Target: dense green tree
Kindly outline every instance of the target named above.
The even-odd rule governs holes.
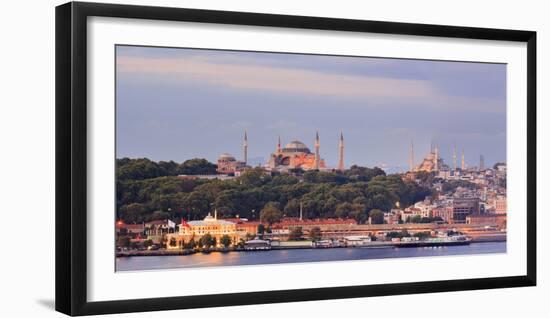
[[[150,239],[146,240],[145,240],[143,244],[144,244],[145,247],[149,247],[149,246],[153,245],[153,241]]]
[[[390,239],[395,238],[397,238],[410,237],[410,233],[406,230],[404,228],[404,230],[397,232],[398,231],[393,231],[386,233],[386,237]]]
[[[126,236],[118,236],[117,241],[117,246],[119,247],[123,247],[128,248],[130,245],[130,237]]]
[[[268,204],[278,203],[277,210],[288,217],[298,217],[302,205],[304,218],[354,217],[360,223],[366,222],[368,211],[375,209],[388,211],[398,202],[404,207],[424,199],[431,191],[429,187],[412,181],[403,181],[400,175],[387,175],[379,168],[369,168],[354,166],[343,172],[313,171],[299,171],[294,174],[276,174],[272,177],[260,168],[250,169],[237,178],[230,180],[213,180],[181,178],[170,174],[182,174],[181,168],[187,169],[185,174],[212,172],[211,166],[202,159],[192,159],[180,165],[173,162],[162,162],[156,163],[147,159],[133,159],[123,158],[117,160],[116,202],[117,206],[117,217],[128,223],[139,223],[157,219],[184,219],[196,220],[204,218],[208,213],[216,209],[220,217],[240,217],[257,220]],[[279,213],[270,211],[271,216],[276,220],[280,218]]]
[[[135,180],[153,178],[157,177],[162,176],[161,171],[157,163],[153,162],[147,158],[135,159],[124,158],[117,160],[116,165],[116,174],[117,180],[122,180],[131,179]]]
[[[351,208],[350,217],[354,218],[358,223],[365,223],[368,218],[367,209],[366,205],[362,204],[358,204],[354,203],[355,204],[351,204]]]
[[[209,162],[205,159],[196,158],[184,161],[179,167],[179,173],[185,175],[201,175],[216,174],[217,165]]]
[[[420,223],[422,219],[423,218],[419,215],[414,215],[416,216],[410,217],[409,223]]]
[[[178,246],[177,245],[177,241],[175,237],[171,237],[169,241],[169,245],[172,247]]]
[[[220,239],[220,244],[221,244],[226,248],[230,246],[232,242],[231,238],[227,235],[223,235]]]
[[[289,217],[295,217],[299,216],[300,208],[300,203],[298,199],[292,199],[288,201],[284,208],[284,214]]]
[[[185,243],[185,248],[188,249],[194,249],[197,245],[196,241],[195,240],[193,236],[187,243],[186,245]]]
[[[260,186],[268,182],[272,179],[270,175],[268,175],[264,172],[262,168],[258,167],[256,168],[250,169],[245,171],[238,179],[238,183],[242,185],[249,186]]]
[[[260,214],[260,220],[265,223],[269,224],[270,227],[273,223],[274,223],[278,222],[282,217],[282,213],[280,210],[277,202],[268,202],[261,211]]]
[[[260,223],[257,228],[257,232],[259,235],[263,235],[266,231],[264,224],[262,224]]]
[[[125,206],[123,210],[124,216],[123,218],[126,223],[140,223],[145,221],[145,217],[144,217],[146,210],[147,212],[147,208],[144,204],[138,203],[132,203],[126,206]]]
[[[356,165],[352,165],[349,169],[344,172],[345,176],[352,180],[357,181],[368,182],[373,178],[377,176],[382,176],[386,175],[384,171],[378,167],[372,168],[361,167]]]
[[[215,245],[216,243],[215,238],[209,233],[205,233],[199,240],[199,245],[204,248],[208,249]]]
[[[429,231],[425,232],[418,232],[413,235],[414,237],[418,237],[421,241],[422,240],[429,238],[431,236]]]

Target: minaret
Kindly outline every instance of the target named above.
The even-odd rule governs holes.
[[[453,170],[456,170],[457,166],[457,158],[456,149],[456,145],[454,145],[453,148]]]
[[[414,147],[413,142],[412,140],[410,144],[409,159],[409,170],[410,172],[414,172]]]
[[[438,171],[439,169],[439,150],[438,145],[435,145],[434,160],[434,167],[435,171]]]
[[[320,164],[320,156],[319,152],[320,144],[318,131],[316,132],[315,147],[315,169],[317,169],[318,171]]]
[[[214,214],[214,219],[217,220],[217,209],[215,209]]]
[[[338,170],[343,171],[344,171],[344,141],[343,134],[342,131],[340,135],[339,146],[339,157]]]
[[[461,160],[461,169],[464,170],[465,170],[465,164],[464,153],[464,149],[462,149]]]
[[[303,204],[304,203],[300,202],[300,221],[303,220]]]
[[[244,136],[244,141],[243,146],[244,156],[243,160],[246,166],[247,162],[247,157],[248,145],[247,132],[245,129]]]
[[[281,151],[281,139],[279,135],[278,137],[278,143],[276,149],[276,153],[280,153]]]
[[[484,163],[484,157],[485,156],[481,155],[480,156],[479,171],[481,171],[485,170]]]

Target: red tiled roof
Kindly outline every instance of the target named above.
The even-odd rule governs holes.
[[[271,227],[276,228],[292,226],[303,226],[326,225],[340,225],[353,224],[357,224],[357,221],[353,219],[336,219],[332,218],[322,219],[305,219],[301,220],[298,218],[285,218],[280,222],[276,223]]]

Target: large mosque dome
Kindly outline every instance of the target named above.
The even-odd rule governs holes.
[[[311,153],[310,149],[303,143],[299,141],[295,140],[286,145],[282,150],[284,152],[296,152]]]

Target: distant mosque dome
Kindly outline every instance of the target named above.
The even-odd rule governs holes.
[[[215,219],[211,214],[212,213],[208,213],[208,214],[204,219],[203,221],[208,222],[212,222],[216,221],[216,217]]]
[[[299,141],[295,140],[286,145],[282,150],[284,152],[296,152],[311,153],[310,149],[303,143]]]
[[[236,161],[235,157],[227,153],[224,153],[220,155],[218,159],[220,161]]]

